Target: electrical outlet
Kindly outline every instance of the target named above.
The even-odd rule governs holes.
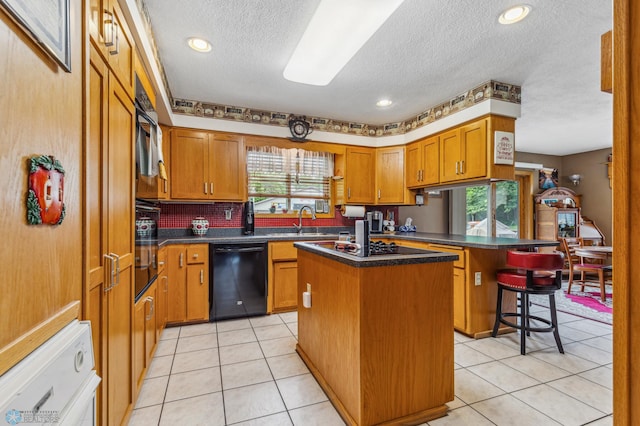
[[[231,220],[232,218],[232,209],[226,209],[224,210],[225,214],[225,219],[227,220]]]
[[[475,272],[475,286],[480,286],[481,284],[481,272]]]

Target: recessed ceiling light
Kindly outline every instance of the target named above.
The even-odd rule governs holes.
[[[527,5],[519,5],[510,8],[502,13],[499,18],[499,23],[506,25],[515,23],[520,21],[526,17],[530,11],[531,7]]]
[[[367,41],[385,22],[401,4],[404,0],[322,0],[318,6],[305,31],[283,72],[283,77],[290,81],[312,85],[323,86],[329,84],[336,75],[351,59]]]
[[[188,39],[188,45],[194,50],[198,52],[202,52],[203,53],[211,51],[212,46],[209,42],[203,39],[195,37],[193,37]]]
[[[391,105],[392,103],[392,101],[388,99],[380,99],[376,104],[376,106],[381,107],[387,107]]]

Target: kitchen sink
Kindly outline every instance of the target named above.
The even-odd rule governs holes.
[[[324,236],[331,235],[331,234],[315,232],[304,232],[300,233],[294,232],[284,232],[282,233],[269,233],[265,235],[267,236],[271,236],[292,237],[296,237],[315,236]]]

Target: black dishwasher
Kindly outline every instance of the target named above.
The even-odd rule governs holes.
[[[212,266],[210,274],[210,321],[261,315],[266,314],[267,283],[267,243],[245,242],[241,243],[214,243],[210,252],[210,262]]]

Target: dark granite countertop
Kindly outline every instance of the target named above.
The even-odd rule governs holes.
[[[422,242],[462,247],[489,249],[529,249],[537,247],[551,247],[559,245],[557,241],[545,240],[521,239],[490,237],[446,234],[417,232],[394,232],[396,233],[374,234],[371,235],[371,239],[384,238],[392,238],[402,240]]]
[[[390,238],[403,240],[439,244],[451,246],[490,249],[529,249],[537,247],[551,247],[559,245],[557,241],[523,239],[501,238],[418,232],[394,232],[396,233],[371,234],[371,241]],[[273,232],[246,236],[238,233],[227,233],[213,234],[201,237],[189,235],[162,236],[155,238],[147,238],[137,241],[137,245],[157,244],[161,247],[170,244],[180,244],[217,243],[221,244],[251,242],[262,243],[272,241],[303,241],[338,240],[338,232],[304,232],[300,234],[273,231]]]
[[[322,242],[295,242],[294,245],[298,249],[307,251],[357,268],[368,267],[391,266],[399,265],[444,262],[450,262],[458,260],[458,255],[442,252],[427,250],[415,249],[416,254],[387,254],[362,257],[352,254],[341,252],[333,249],[333,241],[324,241]]]

